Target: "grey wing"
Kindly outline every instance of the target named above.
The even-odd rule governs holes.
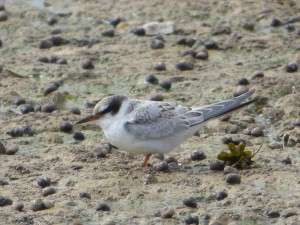
[[[189,127],[189,123],[186,118],[181,115],[181,113],[186,111],[186,108],[179,106],[175,103],[171,103],[163,102],[159,103],[155,102],[148,102],[148,101],[140,104],[136,104],[136,108],[132,112],[128,114],[128,119],[124,126],[128,133],[132,134],[138,138],[142,140],[151,139],[159,139],[164,137],[175,136],[182,134]]]

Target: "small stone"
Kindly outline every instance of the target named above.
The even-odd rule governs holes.
[[[215,50],[219,49],[218,43],[214,41],[206,41],[204,44],[204,46],[208,49],[215,49]]]
[[[97,211],[110,211],[111,210],[109,206],[105,203],[101,203],[97,205],[96,210]]]
[[[215,196],[217,201],[220,201],[226,198],[228,195],[225,191],[219,191],[221,192],[217,192]]]
[[[157,77],[153,75],[150,75],[146,77],[145,82],[151,84],[158,84],[159,82]]]
[[[4,5],[0,5],[0,11],[5,11],[5,6]]]
[[[150,97],[150,101],[163,101],[165,97],[164,95],[160,94],[156,94]]]
[[[228,137],[226,136],[222,138],[222,143],[225,144],[233,143],[233,138],[232,137]]]
[[[231,115],[229,114],[222,116],[219,118],[220,121],[225,122],[229,121],[231,117]]]
[[[291,63],[289,64],[288,64],[284,67],[286,72],[291,73],[299,71],[298,70],[298,65],[295,63]]]
[[[216,171],[223,171],[225,167],[225,166],[224,162],[220,161],[216,160],[218,161],[214,161],[210,163],[210,169]]]
[[[187,216],[184,220],[185,224],[187,225],[194,224],[198,225],[199,224],[199,220],[198,216]]]
[[[269,147],[272,149],[282,149],[283,147],[284,146],[280,143],[276,142],[272,142],[268,144],[268,148]]]
[[[293,32],[295,30],[295,26],[291,24],[287,24],[285,27],[285,29],[289,32]]]
[[[263,130],[259,127],[257,127],[251,130],[251,135],[255,137],[259,137],[264,135]]]
[[[193,38],[186,38],[185,41],[185,45],[190,46],[188,47],[192,47],[196,42],[197,41]]]
[[[254,74],[252,78],[263,78],[264,77],[264,73],[260,72],[258,72]]]
[[[285,157],[279,161],[282,163],[285,164],[292,164],[291,159],[289,157]]]
[[[53,208],[55,205],[55,201],[54,200],[50,200],[44,199],[43,202],[44,208],[47,209]]]
[[[10,185],[9,184],[8,182],[1,179],[0,180],[0,186]]]
[[[284,218],[288,218],[289,217],[299,215],[294,211],[289,211],[285,212],[282,216]]]
[[[194,64],[190,62],[184,60],[180,61],[180,62],[176,64],[176,68],[181,71],[189,70],[193,70],[194,68]]]
[[[52,30],[50,34],[54,35],[59,34],[63,33],[62,32],[62,29],[60,28],[56,28]]]
[[[196,59],[207,60],[208,58],[208,52],[204,51],[199,51],[201,52],[198,52],[195,56]]]
[[[42,104],[41,110],[42,112],[51,113],[57,109],[56,105],[55,105],[52,103],[47,103],[43,105]]]
[[[223,173],[224,175],[231,174],[231,173],[238,174],[238,170],[235,168],[230,166],[226,166],[224,169]]]
[[[169,157],[165,160],[167,164],[168,163],[169,164],[170,163],[174,163],[178,164],[178,162],[175,157],[169,156],[171,157]]]
[[[239,127],[235,124],[227,124],[224,129],[225,133],[230,134],[234,134],[238,133],[238,131]]]
[[[282,21],[276,18],[273,18],[270,25],[273,27],[277,27],[282,25]]]
[[[158,39],[154,39],[153,41],[152,39],[151,46],[150,44],[151,49],[160,49],[164,48],[164,42],[163,41]]]
[[[130,31],[130,32],[138,36],[144,36],[146,33],[144,28],[136,28]]]
[[[74,139],[77,140],[81,141],[85,139],[84,134],[82,132],[78,131],[74,133],[73,136]]]
[[[177,40],[176,44],[179,45],[186,45],[186,38],[179,38],[181,39]]]
[[[153,68],[157,71],[162,71],[166,70],[166,66],[165,63],[161,62],[157,62],[159,63],[154,64]]]
[[[158,159],[162,161],[164,160],[164,155],[162,154],[154,154],[153,157]]]
[[[251,133],[252,129],[248,128],[247,128],[243,130],[243,134],[247,135],[251,135]]]
[[[240,184],[241,183],[241,179],[240,175],[232,173],[227,175],[225,180],[226,182],[227,183],[232,185],[236,184]]]
[[[76,115],[81,115],[81,113],[80,109],[76,107],[72,107],[69,112]]]
[[[79,195],[80,198],[84,198],[91,199],[91,195],[87,192],[80,192]]]
[[[203,215],[201,219],[205,222],[210,221],[211,217],[210,215],[206,214],[204,215]]]
[[[160,215],[161,213],[161,218],[172,218],[175,213],[175,211],[173,207],[165,207],[161,210]]]
[[[112,19],[110,22],[111,25],[115,27],[121,22],[121,18],[119,17],[115,17],[117,18]]]
[[[42,195],[45,197],[49,195],[55,194],[56,192],[56,190],[52,187],[45,187],[42,191]]]
[[[103,146],[98,146],[97,148],[96,146],[95,152],[92,154],[97,158],[105,158],[107,155],[109,151],[108,149]]]
[[[12,155],[16,154],[19,150],[19,147],[17,145],[13,144],[9,145],[6,147],[6,152],[4,152],[8,155]]]
[[[52,26],[53,25],[57,23],[57,19],[53,16],[52,16],[48,18],[47,21],[48,25]]]
[[[244,85],[239,85],[235,91],[234,90],[233,96],[236,97],[241,95],[249,91],[249,87]]]
[[[60,126],[60,131],[62,132],[69,133],[73,131],[73,127],[71,123],[67,122],[63,122]]]
[[[14,202],[12,205],[12,209],[16,210],[20,212],[23,210],[24,206],[24,204],[20,202]]]
[[[167,90],[171,89],[172,83],[170,80],[165,80],[161,82],[160,81],[159,86],[162,87],[162,88]]]
[[[251,22],[246,22],[242,25],[243,29],[250,31],[253,31],[254,29],[254,24]]]
[[[18,106],[24,104],[26,104],[26,100],[23,98],[19,97],[15,99],[14,104],[16,104]]]
[[[0,196],[0,207],[3,207],[8,205],[12,205],[13,203],[13,202],[10,198],[6,197]]]
[[[31,208],[32,211],[37,211],[45,209],[45,207],[43,201],[41,199],[37,199],[33,201],[33,203],[30,208]]]
[[[23,114],[27,114],[31,112],[34,112],[34,107],[30,104],[25,104],[24,106],[23,104],[20,108],[20,112]]]
[[[43,57],[38,58],[38,60],[37,61],[45,63],[49,63],[49,61],[48,57],[43,56]]]
[[[169,172],[169,167],[167,163],[165,162],[160,162],[157,166],[157,171],[162,172]]]
[[[50,48],[54,46],[53,42],[49,40],[42,40],[39,44],[39,48],[42,49],[46,49]]]
[[[6,12],[0,11],[0,22],[5,21],[8,19],[8,16]]]
[[[156,22],[150,22],[143,25],[143,29],[145,30],[145,34],[150,36],[155,35],[171,34],[174,33],[175,29],[176,26],[174,22],[170,21],[160,22],[154,21]]]
[[[299,22],[300,21],[300,17],[292,17],[288,19],[288,23],[292,23]]]
[[[81,64],[83,65],[81,65],[83,69],[94,69],[95,68],[93,62],[89,60],[83,63]]]
[[[52,42],[54,46],[60,46],[68,42],[68,41],[63,38],[59,36],[51,36],[53,37],[49,38],[49,42],[50,41]]]
[[[183,200],[183,204],[186,206],[193,208],[197,208],[197,203],[195,199],[191,198],[186,198],[184,199]]]
[[[238,80],[238,84],[241,85],[249,85],[249,80],[246,78],[241,78]]]
[[[115,33],[113,29],[107,29],[109,30],[105,30],[101,32],[101,35],[104,37],[114,37],[115,35]]]
[[[51,83],[42,91],[44,92],[44,96],[46,96],[51,93],[57,90],[58,90],[59,87],[60,86],[55,83]]]
[[[202,151],[196,151],[192,153],[190,159],[194,161],[198,161],[206,159],[206,156],[204,152]]]
[[[51,181],[50,178],[44,177],[43,178],[39,178],[37,182],[38,185],[42,188],[43,188],[47,187],[51,185]]]
[[[266,215],[270,218],[276,218],[280,217],[280,213],[278,211],[272,210],[267,212],[266,211]]]
[[[60,59],[55,63],[62,65],[64,65],[68,64],[67,60],[65,59]]]

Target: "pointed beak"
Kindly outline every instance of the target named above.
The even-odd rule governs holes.
[[[76,124],[80,124],[89,122],[97,120],[102,116],[96,115],[90,115],[88,116],[87,117],[80,120],[81,121],[76,122]]]

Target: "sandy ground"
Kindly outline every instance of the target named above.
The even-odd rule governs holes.
[[[0,154],[0,224],[184,224],[188,216],[197,216],[202,224],[244,225],[261,224],[300,224],[300,174],[299,170],[300,160],[300,75],[299,70],[292,73],[287,72],[285,66],[290,63],[299,63],[300,36],[300,4],[296,1],[172,1],[121,1],[80,0],[74,1],[10,0],[1,2],[5,7],[0,16],[7,15],[7,20],[0,19],[0,38],[2,42],[0,62],[1,66],[0,81],[0,140],[7,149],[19,148],[15,155]],[[179,164],[170,164],[170,172],[157,172],[160,160],[152,156],[152,167],[141,168],[143,156],[113,150],[103,158],[95,158],[95,150],[105,139],[100,129],[94,125],[73,126],[73,130],[83,132],[85,140],[76,142],[70,134],[59,131],[62,122],[74,123],[90,113],[92,109],[86,107],[87,102],[95,102],[110,94],[125,94],[134,98],[148,99],[155,94],[162,94],[166,101],[174,101],[187,106],[199,106],[231,98],[236,89],[256,89],[255,96],[262,96],[261,102],[233,114],[227,122],[216,121],[213,129],[206,129],[183,143],[179,150],[165,155],[165,159],[175,157]],[[210,163],[216,160],[218,153],[228,148],[221,141],[224,136],[240,137],[247,140],[247,150],[255,151],[263,145],[250,168],[238,171],[242,183],[235,185],[226,184],[224,173],[210,170]],[[173,21],[177,29],[171,34],[162,36],[165,40],[163,49],[150,49],[155,36],[137,36],[129,31],[154,21]],[[200,46],[209,41],[215,41],[220,49],[208,49],[208,60],[199,60],[182,54],[190,47],[176,44],[180,38],[194,39],[198,42],[191,49],[197,52]],[[35,106],[54,103],[58,109],[51,113],[37,111],[23,115],[20,110],[25,105],[18,106],[14,103],[18,97],[25,98],[27,104]],[[43,177],[49,177],[56,193],[46,196],[42,194],[43,189],[36,182]],[[39,47],[42,40],[49,40],[59,28],[62,32],[54,36],[63,38],[60,45],[45,49]],[[167,80],[173,82],[170,91],[159,86],[145,83],[145,78],[150,75],[156,76],[160,82]],[[37,198],[55,205],[48,209],[33,211],[32,204]],[[187,60],[195,65],[192,70],[180,71],[174,66],[181,60]],[[243,134],[243,129],[260,127],[264,133],[260,138]],[[31,129],[31,134],[13,138],[8,132],[26,127]],[[191,154],[198,150],[205,152],[207,159],[200,161],[190,161]],[[39,62],[40,57],[67,59],[67,64]],[[44,97],[44,92],[53,81],[60,84],[58,89]],[[183,200],[187,198],[193,198],[197,204],[196,208],[184,206]],[[162,218],[158,213],[168,206],[173,218]],[[166,65],[166,71],[156,71],[152,66],[163,61]],[[94,69],[86,70],[81,65],[89,59],[94,63]],[[106,29],[114,29],[115,35],[109,38],[100,34]],[[110,211],[95,210],[101,202],[110,206]],[[215,195],[224,190],[228,195],[225,199],[217,201]],[[116,27],[110,26],[110,21],[119,16],[122,21]],[[238,86],[239,78],[248,78],[250,85]],[[69,112],[72,107],[79,107],[82,115],[75,115]],[[291,136],[286,146],[282,147],[284,134]],[[53,26],[47,23],[52,16],[58,21]],[[16,211],[16,203],[24,204],[22,211]],[[258,73],[263,73],[265,77],[254,77]],[[285,162],[287,157],[291,160],[291,164]],[[8,197],[12,202],[4,203]]]

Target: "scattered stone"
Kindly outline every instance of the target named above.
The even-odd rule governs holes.
[[[273,27],[277,27],[282,25],[282,21],[276,18],[273,18],[270,25]]]
[[[194,57],[197,59],[206,60],[208,59],[208,52],[204,51],[202,51],[198,52]]]
[[[174,163],[178,164],[178,162],[175,157],[172,156],[168,157],[165,161],[169,164],[170,163]]]
[[[282,163],[285,164],[292,164],[291,159],[289,157],[285,157],[279,161]]]
[[[107,155],[109,151],[108,149],[103,146],[100,146],[96,147],[96,148],[94,153],[93,153],[96,158],[105,158]]]
[[[37,211],[45,209],[45,207],[43,201],[41,199],[37,199],[33,201],[33,203],[30,208],[31,208],[32,211]]]
[[[224,162],[217,160],[210,163],[210,169],[216,171],[223,171],[225,167],[225,166]]]
[[[242,28],[249,31],[253,31],[254,29],[254,24],[251,22],[245,22],[242,27],[244,27]]]
[[[231,28],[229,26],[225,25],[222,25],[217,27],[212,31],[212,35],[216,35],[214,36],[218,35],[227,34],[231,34]]]
[[[58,90],[59,86],[59,85],[55,83],[52,83],[48,84],[48,86],[42,91],[44,92],[44,96],[46,96],[51,93],[57,90]]]
[[[210,221],[211,217],[210,215],[206,214],[204,215],[203,215],[201,219],[202,219],[202,221],[206,223]]]
[[[14,144],[10,144],[12,145],[8,145],[6,148],[6,152],[4,152],[8,155],[15,155],[19,150],[19,146],[18,146]]]
[[[42,49],[46,49],[50,48],[54,46],[53,42],[49,40],[42,40],[39,44],[39,48]]]
[[[240,175],[236,174],[235,174],[231,173],[233,174],[228,174],[226,177],[225,181],[227,181],[225,182],[232,185],[236,184],[240,184],[241,183],[241,179]]]
[[[150,75],[146,77],[145,82],[151,84],[158,84],[159,82],[158,78],[154,75]]]
[[[202,151],[198,151],[200,150],[193,152],[191,155],[190,159],[194,161],[198,161],[206,159],[206,156],[204,152]]]
[[[58,59],[57,64],[64,65],[68,64],[67,60],[65,59]]]
[[[130,32],[138,36],[144,36],[146,34],[144,28],[136,28],[130,31]]]
[[[119,17],[115,17],[117,18],[112,19],[110,22],[111,25],[115,27],[121,22],[121,18]]]
[[[113,29],[107,29],[109,30],[105,30],[101,32],[101,35],[104,37],[114,37],[115,35],[115,33]]]
[[[69,133],[73,131],[73,127],[71,123],[67,122],[63,122],[60,126],[60,131],[62,132]]]
[[[169,172],[170,170],[168,164],[165,162],[160,162],[157,166],[157,171],[162,172]]]
[[[12,205],[12,209],[16,210],[20,212],[23,210],[24,206],[24,204],[20,202],[14,202]]]
[[[13,202],[10,198],[6,197],[0,196],[0,207],[3,207],[8,205],[12,205],[13,203]]]
[[[282,216],[284,218],[288,218],[289,217],[299,215],[294,211],[289,211],[285,212]]]
[[[82,132],[78,131],[74,133],[73,136],[74,139],[77,140],[81,141],[85,139],[84,134]]]
[[[54,35],[59,34],[63,33],[62,32],[62,29],[60,28],[56,28],[52,30],[50,34]]]
[[[264,135],[263,130],[259,127],[257,127],[251,130],[251,135],[255,137],[259,137]]]
[[[151,46],[150,44],[151,49],[160,49],[164,48],[164,42],[162,40],[158,39],[155,39],[151,41]]]
[[[233,92],[233,96],[236,97],[241,95],[249,91],[249,87],[244,85],[239,85],[235,91]]]
[[[266,211],[266,215],[270,218],[276,218],[280,217],[280,213],[278,211],[272,210],[267,212]]]
[[[81,115],[81,113],[80,109],[76,107],[72,107],[69,112],[76,115]]]
[[[54,200],[50,200],[44,199],[43,202],[44,208],[47,209],[53,208],[55,205],[55,201]]]
[[[153,157],[158,159],[162,161],[164,160],[164,155],[162,154],[154,154]]]
[[[160,88],[161,87],[166,90],[167,90],[171,89],[172,83],[170,80],[165,80],[159,83]]]
[[[291,23],[300,22],[300,17],[299,16],[297,17],[292,17],[288,19],[288,23]]]
[[[164,95],[160,94],[156,94],[150,97],[150,101],[163,101],[165,97]]]
[[[248,128],[247,128],[243,130],[243,134],[247,135],[251,135],[251,133],[252,129]]]
[[[263,78],[264,77],[264,73],[260,72],[258,72],[254,74],[252,78]]]
[[[87,61],[83,63],[82,62],[82,66],[81,64],[82,68],[87,70],[88,69],[94,69],[95,68],[93,62],[89,60]]]
[[[20,112],[23,114],[27,114],[31,112],[34,112],[34,107],[30,104],[25,104],[20,107]]]
[[[187,216],[184,220],[185,224],[187,225],[194,224],[198,225],[199,224],[199,220],[198,216]]]
[[[45,63],[49,63],[49,61],[48,57],[43,56],[39,58],[38,59],[37,61]]]
[[[144,29],[146,35],[151,35],[149,36],[156,35],[170,34],[174,33],[174,32],[176,28],[175,23],[171,21],[162,22],[158,22],[154,21],[156,22],[150,22],[143,25],[143,29]]]
[[[0,22],[5,21],[8,19],[8,16],[6,12],[0,11]]]
[[[175,213],[175,211],[173,207],[165,207],[160,211],[161,217],[162,218],[172,218]]]
[[[87,192],[80,192],[79,195],[80,198],[84,198],[91,199],[91,195]]]
[[[269,147],[272,149],[282,149],[283,147],[284,146],[280,143],[276,142],[272,142],[268,144],[268,148]]]
[[[44,177],[43,178],[39,178],[37,182],[38,185],[42,188],[43,188],[47,187],[51,185],[51,181],[50,178]]]
[[[57,109],[56,105],[55,105],[52,103],[47,103],[41,106],[41,110],[42,112],[51,113]]]
[[[193,38],[186,38],[185,41],[185,45],[190,46],[188,47],[192,47],[196,42],[197,41]]]
[[[31,136],[33,136],[33,133],[30,127],[26,127],[22,128],[16,128],[11,130],[7,132],[7,134],[13,137]]]
[[[0,180],[0,186],[10,185],[9,184],[8,182],[1,179]]]
[[[197,208],[197,203],[195,199],[191,198],[186,198],[184,199],[183,200],[183,204],[186,206],[193,208]]]
[[[53,16],[52,16],[48,18],[47,21],[48,25],[52,26],[53,25],[57,23],[58,22],[56,18]]]
[[[52,42],[54,46],[60,46],[66,43],[68,43],[68,41],[63,38],[59,36],[51,36],[51,38],[47,39]]]
[[[228,195],[225,191],[219,191],[221,192],[217,192],[215,198],[216,196],[216,200],[219,201],[220,201],[226,198]]]
[[[221,141],[222,141],[223,144],[228,144],[233,142],[233,138],[231,137],[230,137],[224,136],[226,137],[223,137]]]
[[[230,166],[226,166],[223,172],[224,175],[231,174],[231,173],[238,174],[238,170],[235,168]]]
[[[234,134],[238,133],[238,131],[239,127],[235,124],[227,124],[224,128],[224,132],[228,134]]]
[[[5,6],[4,5],[0,5],[0,11],[5,11]]]
[[[179,45],[186,45],[186,38],[179,38],[181,39],[177,40],[176,44]]]
[[[166,70],[166,66],[165,63],[161,62],[157,62],[159,63],[154,64],[153,68],[157,71],[162,71]]]
[[[56,190],[52,187],[45,187],[42,191],[42,195],[45,197],[49,195],[55,194],[56,192]]]
[[[215,49],[215,50],[219,49],[219,46],[217,42],[213,41],[206,41],[204,44],[204,46],[208,49]]]
[[[181,61],[180,62],[176,64],[176,68],[181,71],[189,70],[193,70],[194,68],[194,64],[192,62],[188,62],[188,61],[183,60]]]
[[[295,63],[292,63],[288,64],[284,67],[286,72],[293,73],[293,72],[297,72],[298,70],[298,65]]]
[[[238,80],[238,84],[241,85],[249,85],[249,80],[246,78],[241,78]]]
[[[287,24],[285,27],[285,29],[289,32],[293,32],[295,30],[295,26],[291,24]]]
[[[109,206],[105,203],[101,203],[97,205],[96,210],[97,211],[110,211],[111,210]]]
[[[4,47],[3,46],[3,43],[1,39],[0,40],[0,48]],[[1,74],[2,71],[2,67],[1,65],[0,72]]]
[[[25,98],[19,97],[15,99],[14,104],[18,106],[21,105],[26,104],[26,102]]]

